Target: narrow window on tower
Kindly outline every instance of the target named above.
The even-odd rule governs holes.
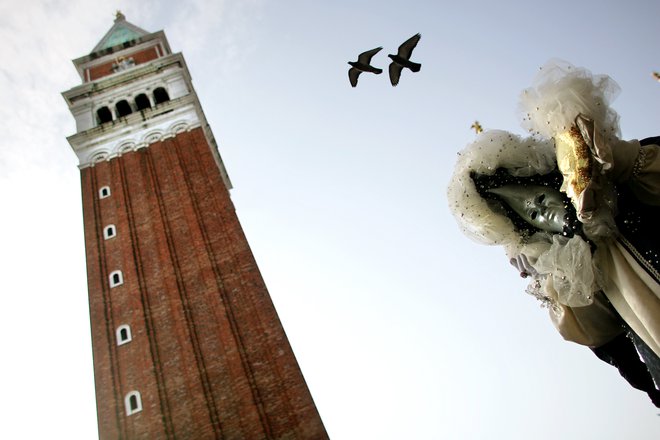
[[[112,121],[112,114],[109,108],[104,106],[104,107],[99,108],[97,111],[97,120],[98,124],[101,124]]]
[[[140,94],[136,96],[135,100],[135,104],[138,111],[146,109],[151,108],[151,104],[146,94]]]
[[[129,325],[122,325],[117,328],[116,332],[117,344],[119,346],[127,343],[131,341],[132,337],[131,330]]]
[[[101,199],[109,197],[111,193],[109,186],[105,186],[99,189],[99,198],[101,198]]]
[[[170,100],[169,96],[166,90],[162,87],[158,87],[153,91],[154,99],[156,105]]]
[[[131,391],[126,395],[125,400],[125,407],[127,416],[134,414],[142,410],[142,406],[140,393],[137,391]]]
[[[115,225],[109,225],[104,228],[103,234],[105,240],[107,240],[116,236],[116,229]]]
[[[132,113],[132,110],[129,103],[126,100],[122,100],[116,103],[116,110],[119,117],[123,117],[128,115]]]
[[[121,270],[116,270],[118,271],[113,271],[109,276],[109,280],[110,286],[111,288],[116,287],[122,284],[123,284],[123,276]]]

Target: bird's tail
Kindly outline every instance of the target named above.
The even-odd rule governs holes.
[[[410,70],[414,72],[419,72],[421,68],[421,64],[412,62],[410,62]]]

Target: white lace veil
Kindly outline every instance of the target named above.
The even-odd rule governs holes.
[[[587,69],[575,67],[564,60],[551,60],[541,67],[530,88],[523,90],[520,96],[519,109],[523,128],[533,135],[549,139],[569,129],[579,114],[586,115],[592,120],[605,137],[615,136],[620,138],[619,115],[609,106],[621,90],[617,83],[607,75],[594,75]]]

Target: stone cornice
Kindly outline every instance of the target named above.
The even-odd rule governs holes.
[[[78,133],[67,138],[69,142],[80,161],[79,168],[84,168],[104,160],[109,160],[126,152],[146,147],[151,144],[174,136],[179,132],[192,130],[203,125],[196,108],[194,95],[188,95],[181,98],[164,103],[153,109],[147,109],[127,116],[106,124]]]
[[[83,169],[94,165],[99,162],[111,160],[129,152],[148,147],[152,144],[175,136],[179,133],[197,128],[202,128],[227,188],[231,189],[232,185],[218,151],[216,142],[194,93],[163,103],[152,109],[148,109],[134,113],[115,121],[78,133],[67,138],[79,161],[79,168]]]

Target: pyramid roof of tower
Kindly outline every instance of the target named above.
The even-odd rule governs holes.
[[[126,21],[125,17],[119,10],[117,12],[114,24],[111,28],[93,49],[92,53],[118,45],[141,37],[150,33]]]

